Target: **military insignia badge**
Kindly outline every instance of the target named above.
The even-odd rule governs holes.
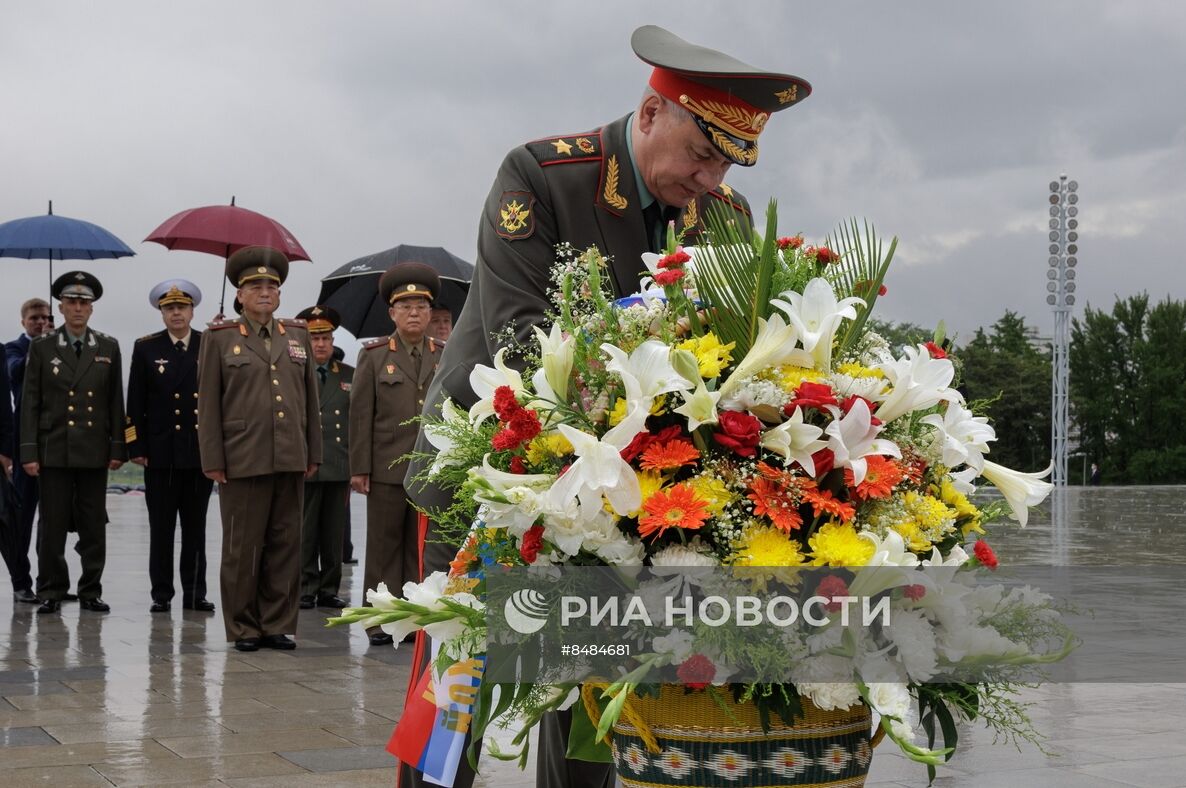
[[[586,154],[593,154],[595,151],[595,147],[592,141],[586,137],[578,137],[576,140],[576,145],[580,151]]]
[[[392,375],[395,371],[395,364],[387,364],[386,367],[387,374]]]
[[[340,389],[345,392],[350,392],[352,389],[352,383],[345,381],[340,381]]]
[[[241,348],[239,345],[235,345],[232,351],[234,355],[238,355],[241,354]]]
[[[536,198],[529,192],[509,191],[502,194],[499,205],[499,213],[496,232],[499,236],[511,240],[526,239],[534,233],[534,225],[533,206]]]

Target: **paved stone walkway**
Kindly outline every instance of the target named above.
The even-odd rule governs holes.
[[[148,529],[142,497],[109,496],[108,560],[103,595],[114,609],[107,615],[84,612],[68,602],[60,616],[36,617],[33,606],[14,604],[8,591],[0,591],[0,786],[119,786],[160,785],[268,787],[393,785],[393,761],[383,748],[401,711],[408,675],[409,651],[371,648],[362,632],[323,628],[325,610],[302,611],[296,651],[238,654],[224,640],[221,616],[175,610],[169,615],[150,615],[147,573]],[[975,726],[965,730],[955,766],[942,769],[935,785],[991,788],[1126,786],[1186,787],[1186,685],[1054,685],[1030,692],[1035,723],[1048,735],[1047,756],[1028,746],[1019,752],[1008,745],[992,745],[991,736]],[[881,746],[875,757],[870,786],[924,786],[925,770]],[[518,788],[534,785],[534,773],[496,762],[483,765],[483,785]],[[216,603],[220,533],[215,504],[209,528],[210,598]],[[355,603],[362,598],[361,569],[348,566],[343,591]],[[354,506],[354,544],[363,547],[363,506]],[[74,578],[79,570],[70,552]]]

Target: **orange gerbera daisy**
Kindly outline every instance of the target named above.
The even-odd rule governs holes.
[[[681,483],[654,493],[643,504],[644,515],[639,520],[639,532],[642,537],[652,536],[656,538],[668,529],[673,527],[691,530],[699,529],[710,514],[708,503],[698,497],[689,485]]]
[[[905,477],[904,471],[893,461],[883,456],[877,455],[868,455],[866,459],[867,469],[865,477],[861,484],[853,489],[853,496],[859,500],[863,500],[887,498],[892,494],[893,487],[902,481]],[[855,477],[851,467],[844,470],[846,485],[852,488]]]
[[[775,526],[784,532],[796,529],[803,523],[798,508],[798,500],[780,485],[765,476],[758,476],[751,483],[748,497],[754,504],[754,515],[768,517]]]
[[[466,574],[477,557],[473,550],[476,546],[476,539],[472,533],[467,539],[455,557],[450,563],[449,576],[458,577]]]
[[[811,504],[818,518],[824,513],[828,513],[841,522],[850,522],[855,516],[855,507],[851,504],[837,500],[830,491],[815,489],[803,490],[803,499]]]
[[[695,448],[691,442],[681,438],[677,438],[667,441],[654,443],[645,450],[641,456],[641,467],[646,470],[669,470],[694,463],[700,456],[700,452]]]

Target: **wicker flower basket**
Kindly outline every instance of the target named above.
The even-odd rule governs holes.
[[[805,698],[801,701],[805,715],[790,727],[775,714],[771,715],[769,734],[762,731],[758,711],[752,704],[735,704],[728,692],[718,692],[728,712],[705,692],[685,693],[683,686],[665,685],[657,698],[632,696],[613,731],[613,751],[618,777],[625,788],[654,788],[660,786],[691,786],[699,788],[736,787],[772,788],[787,786],[851,787],[864,786],[873,753],[870,738],[871,713],[863,703],[843,711],[821,711]]]

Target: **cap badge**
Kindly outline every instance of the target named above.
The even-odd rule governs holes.
[[[234,355],[238,355],[241,354],[241,346],[237,345],[235,345],[232,351]]]
[[[85,274],[81,272],[77,272],[74,277],[76,281],[83,281],[85,278]]]
[[[311,311],[311,314],[315,315],[319,315],[323,313],[323,311],[319,306],[315,306]]]
[[[409,292],[413,292],[417,289],[415,284],[408,284],[405,289]]]
[[[263,266],[261,266],[257,268],[257,273],[263,274],[267,273],[267,268]]]
[[[787,104],[797,100],[797,85],[792,85],[791,87],[781,91],[777,91],[775,95],[780,104]]]

